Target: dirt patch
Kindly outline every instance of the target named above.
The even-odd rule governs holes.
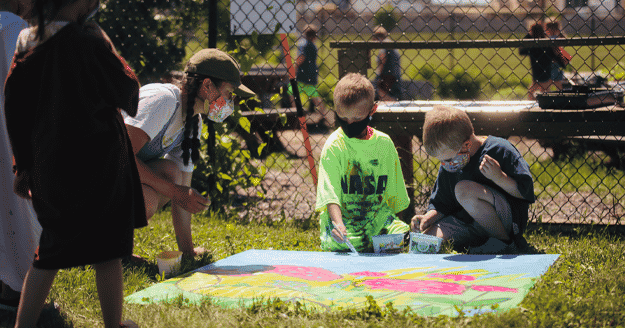
[[[244,208],[240,215],[252,219],[256,217],[268,217],[276,219],[306,219],[315,213],[316,190],[307,160],[307,151],[304,145],[304,140],[300,131],[285,131],[278,134],[289,155],[284,161],[276,162],[269,168],[262,185],[266,192],[264,200],[256,198],[258,189],[238,190],[238,197],[257,200],[256,206]],[[552,194],[545,192],[537,196],[537,201],[530,207],[530,221],[550,223],[568,223],[625,224],[621,218],[625,216],[624,200],[614,195],[600,195],[591,191],[581,191],[567,192],[557,191]],[[415,162],[416,212],[421,213],[425,210],[431,182],[425,180],[434,181],[427,175],[435,175],[438,168],[433,162],[428,163],[428,157],[416,136],[413,140],[413,151]],[[550,148],[543,148],[537,140],[515,137],[509,139],[527,159],[544,160],[554,155]],[[323,145],[332,131],[316,132],[313,128],[310,134],[311,150],[317,166]]]

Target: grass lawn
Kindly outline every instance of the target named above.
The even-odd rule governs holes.
[[[242,309],[224,309],[208,302],[200,306],[188,305],[181,299],[168,304],[148,305],[124,304],[124,318],[133,320],[143,327],[413,327],[417,326],[468,327],[566,327],[573,326],[612,327],[625,325],[625,260],[625,240],[606,232],[578,229],[570,233],[555,233],[536,227],[525,234],[535,253],[556,253],[562,255],[527,296],[517,309],[505,313],[453,318],[449,317],[423,318],[406,311],[395,311],[379,307],[375,300],[362,310],[322,313],[290,308],[275,300],[258,304]],[[200,259],[183,262],[183,271],[188,271],[248,249],[270,249],[319,251],[318,226],[316,222],[290,223],[285,222],[267,223],[244,223],[226,220],[217,216],[198,215],[194,217],[193,227],[196,244],[210,250],[210,254]],[[49,311],[42,315],[39,327],[97,327],[102,325],[93,269],[88,267],[59,271],[49,298],[60,306],[60,312]],[[162,250],[175,249],[175,241],[169,212],[161,212],[152,219],[149,226],[136,232],[135,252],[150,260],[149,264],[124,264],[125,294],[129,295],[160,281],[154,255]],[[12,327],[14,315],[0,311],[0,327]],[[442,252],[451,252],[447,246]]]

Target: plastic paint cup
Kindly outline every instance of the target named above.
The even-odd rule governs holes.
[[[403,243],[404,234],[389,234],[387,235],[381,235],[373,236],[372,239],[375,253],[400,253],[402,249]]]
[[[442,242],[442,238],[425,234],[412,232],[410,234],[410,240],[409,253],[416,254],[435,254],[439,252]]]
[[[164,275],[162,274],[168,275],[179,270],[180,268],[181,260],[183,252],[179,251],[164,251],[157,255],[157,263],[159,270],[159,275]]]

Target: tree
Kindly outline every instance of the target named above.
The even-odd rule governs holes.
[[[120,54],[124,57],[143,83],[156,81],[167,72],[176,69],[181,69],[186,54],[185,47],[189,39],[200,27],[201,20],[205,17],[207,11],[203,1],[187,0],[145,0],[139,1],[117,0],[110,0],[102,3],[100,10],[100,14],[96,17],[100,25],[109,36]]]

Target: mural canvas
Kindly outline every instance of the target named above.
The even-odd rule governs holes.
[[[212,302],[226,307],[245,306],[261,299],[278,298],[287,302],[298,302],[309,308],[325,310],[366,307],[367,296],[372,296],[380,307],[392,301],[394,308],[401,310],[409,306],[414,312],[424,316],[448,315],[457,317],[459,308],[466,315],[505,310],[515,307],[520,303],[539,277],[557,260],[559,254],[531,255],[390,254],[363,254],[359,256],[347,253],[261,250],[249,250],[221,260],[186,274],[162,282],[126,297],[126,302],[142,304],[166,301],[182,296],[193,303],[199,303],[208,297]]]

